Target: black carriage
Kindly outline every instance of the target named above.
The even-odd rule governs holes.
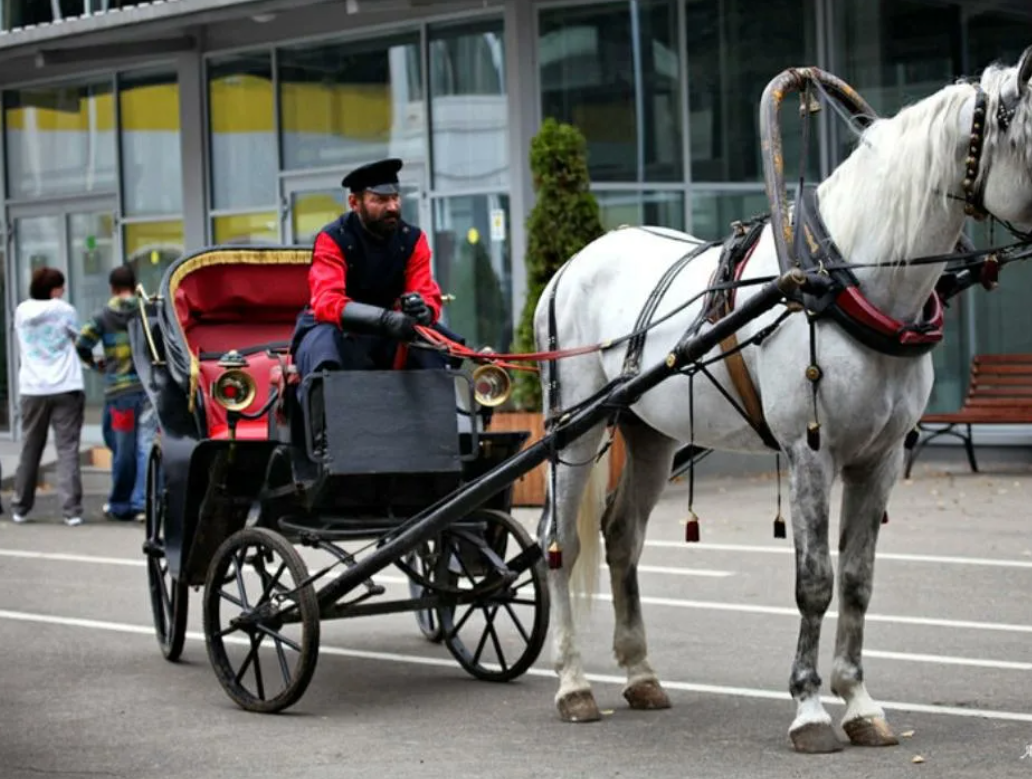
[[[489,431],[484,421],[497,399],[474,392],[474,375],[454,360],[446,371],[329,372],[307,377],[304,393],[287,351],[296,316],[307,301],[310,248],[219,247],[181,258],[168,269],[154,297],[139,289],[142,313],[131,329],[134,359],[161,425],[148,465],[145,553],[156,634],[164,656],[174,662],[184,649],[190,588],[203,588],[203,624],[209,658],[225,691],[243,709],[262,712],[281,711],[301,698],[316,668],[322,620],[413,611],[425,638],[442,643],[467,672],[483,680],[509,681],[523,674],[538,657],[548,629],[549,601],[541,549],[511,513],[512,483],[464,506],[459,514],[431,528],[417,518],[520,451],[529,433]],[[317,386],[323,394],[325,417],[313,420],[307,400]],[[391,564],[404,576],[371,578]],[[364,554],[378,570],[362,571]]]

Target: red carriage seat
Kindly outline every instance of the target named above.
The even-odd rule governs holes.
[[[188,258],[174,271],[169,282],[169,294],[186,343],[193,357],[193,368],[203,400],[209,438],[226,438],[228,433],[225,409],[211,398],[211,386],[225,369],[217,365],[220,355],[232,349],[240,351],[261,347],[285,347],[290,341],[298,314],[309,300],[307,277],[311,257],[310,250],[273,247],[222,247]],[[259,348],[254,353],[246,354],[247,369],[257,386],[257,395],[245,412],[256,412],[268,399],[272,385],[280,379],[280,359],[289,365],[289,354],[271,355]],[[269,421],[264,415],[260,420],[241,420],[237,428],[238,438],[263,439],[268,437]]]

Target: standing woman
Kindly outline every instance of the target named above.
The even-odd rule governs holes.
[[[58,483],[65,525],[74,526],[82,523],[82,489],[80,463],[80,441],[84,417],[85,395],[82,368],[74,346],[79,326],[75,309],[63,299],[65,279],[61,271],[46,266],[34,271],[30,285],[30,298],[17,305],[14,320],[20,355],[19,382],[20,408],[24,439],[15,481],[15,492],[12,506],[14,523],[24,523],[34,504],[40,460],[48,438],[48,429],[53,426],[58,457]]]

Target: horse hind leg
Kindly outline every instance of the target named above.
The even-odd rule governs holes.
[[[830,494],[833,477],[832,465],[827,455],[810,451],[804,443],[788,451],[791,466],[790,497],[796,568],[796,601],[801,617],[797,648],[789,685],[790,692],[797,705],[796,716],[789,729],[789,735],[795,750],[807,753],[822,753],[840,751],[843,747],[820,700],[821,679],[817,671],[819,645],[822,622],[833,595],[834,579],[828,542]]]
[[[594,457],[598,450],[604,428],[601,424],[567,446],[560,454],[562,462],[556,466],[555,495],[549,492],[539,531],[541,545],[550,544],[549,529],[554,515],[554,530],[562,551],[562,566],[549,570],[548,579],[553,612],[552,618],[554,665],[560,681],[554,701],[561,719],[567,722],[589,722],[601,719],[601,715],[585,673],[576,631],[571,589],[571,574],[582,554],[582,543],[598,545],[598,523],[602,511],[601,506],[595,506],[594,495],[584,493],[593,472]],[[579,538],[578,527],[581,523],[594,526],[593,537]],[[590,553],[584,555],[581,564],[597,567]],[[591,572],[582,577],[578,571],[579,580],[591,579]],[[582,522],[577,522],[580,509]],[[584,523],[585,512],[590,518]]]
[[[841,724],[852,744],[859,746],[891,746],[899,743],[888,724],[883,709],[869,696],[864,683],[862,656],[865,615],[872,594],[876,544],[889,493],[902,465],[903,450],[888,454],[873,467],[861,470],[847,469],[843,472],[844,487],[840,531],[838,579],[839,597],[839,613],[831,690],[843,699],[847,705]]]
[[[642,613],[638,577],[638,563],[643,550],[649,516],[668,482],[677,442],[634,418],[620,424],[620,431],[626,444],[627,460],[616,491],[608,505],[602,521],[615,617],[613,647],[615,658],[628,675],[623,695],[632,709],[649,710],[670,708],[670,701],[648,660],[646,634]]]

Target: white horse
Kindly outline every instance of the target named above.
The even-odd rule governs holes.
[[[742,352],[767,425],[789,461],[791,526],[796,554],[796,602],[802,619],[788,687],[798,709],[788,733],[797,751],[824,752],[842,749],[821,699],[817,661],[821,624],[836,586],[829,551],[829,498],[834,480],[841,476],[844,487],[839,536],[839,614],[830,689],[847,704],[841,724],[854,745],[898,744],[882,709],[866,690],[861,658],[866,610],[872,593],[876,540],[891,490],[901,471],[905,438],[924,410],[933,384],[932,356],[888,356],[858,342],[836,322],[823,317],[815,326],[818,361],[824,373],[819,385],[820,446],[816,451],[807,443],[807,427],[814,417],[813,389],[805,374],[810,361],[810,331],[804,313],[790,315],[770,337]],[[854,152],[817,189],[820,215],[841,256],[848,262],[884,264],[855,271],[861,293],[878,311],[904,324],[919,320],[945,264],[903,264],[903,260],[946,254],[955,250],[965,221],[965,194],[993,217],[1019,224],[1032,223],[1032,46],[1016,67],[989,66],[976,83],[957,83],[868,126]],[[599,564],[599,534],[604,537],[615,616],[613,652],[628,679],[623,694],[633,709],[666,708],[671,704],[648,658],[637,574],[649,516],[668,481],[677,444],[691,440],[687,376],[673,376],[645,394],[617,423],[627,445],[627,462],[616,492],[604,507],[605,459],[591,467],[604,439],[603,423],[565,447],[541,521],[541,543],[557,538],[564,563],[550,573],[555,661],[559,684],[555,702],[563,721],[596,721],[601,717],[583,667],[573,614],[571,571],[590,581]],[[545,288],[536,312],[535,330],[539,350],[599,343],[631,333],[642,306],[668,268],[692,248],[692,236],[656,229],[623,228],[609,232],[581,250]],[[763,453],[771,450],[704,376],[694,378],[694,443],[713,450]],[[557,361],[561,409],[568,409],[591,396],[622,373],[625,350],[615,348]],[[653,318],[657,320],[709,286],[721,250],[713,247],[686,265],[666,292]],[[640,364],[646,368],[662,361],[700,312],[701,300],[650,330]],[[778,275],[779,265],[769,223],[748,261],[743,279]],[[778,316],[777,308],[738,331],[743,342]],[[716,362],[708,370],[735,397],[725,362]],[[551,373],[545,363],[540,374],[547,413]],[[549,300],[553,293],[557,341],[550,340]],[[757,288],[738,289],[738,305]]]

